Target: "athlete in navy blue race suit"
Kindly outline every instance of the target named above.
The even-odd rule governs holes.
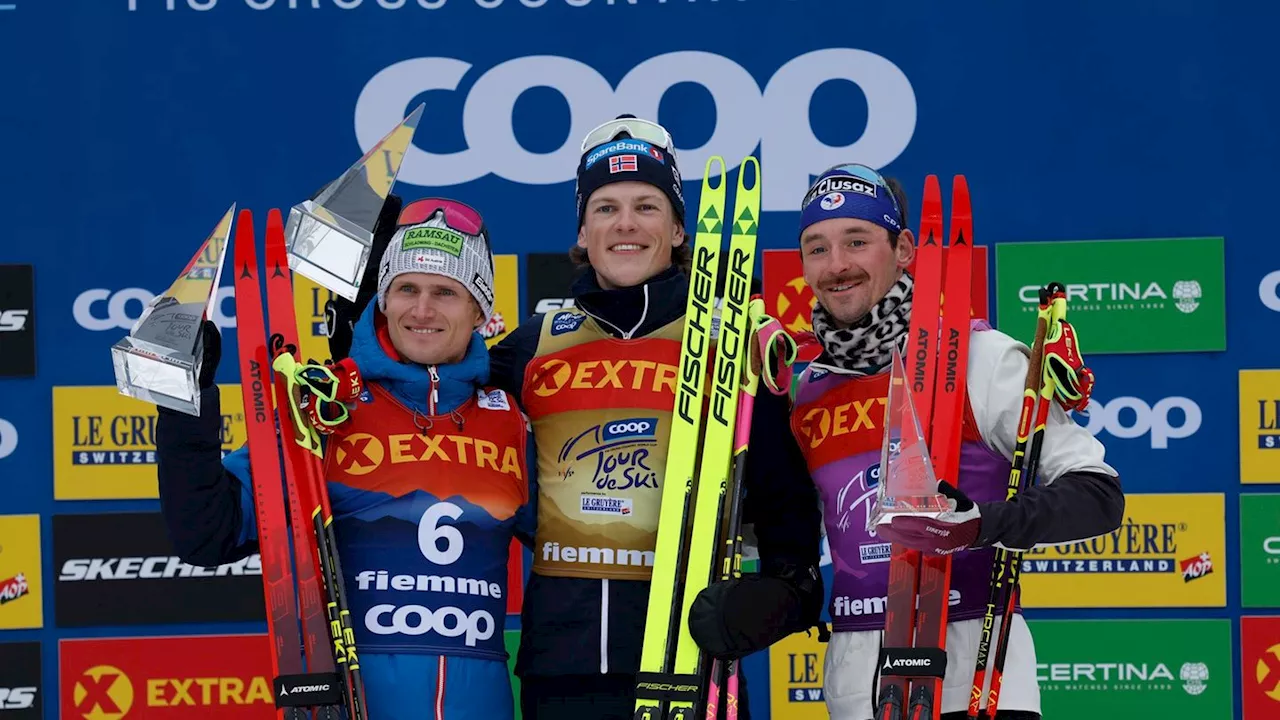
[[[354,322],[330,337],[335,356],[349,355],[363,377],[366,392],[350,407],[350,417],[326,442],[325,473],[371,718],[497,719],[514,717],[514,702],[504,643],[509,545],[514,536],[529,544],[534,522],[531,435],[527,420],[508,393],[489,387],[489,355],[483,338],[475,331],[493,314],[492,253],[478,213],[458,203],[428,199],[409,204],[377,265],[376,295]],[[218,390],[212,384],[220,342],[206,323],[207,347],[213,348],[201,381],[203,414],[198,418],[161,409],[157,430],[160,502],[177,555],[191,564],[215,567],[258,551],[247,447],[220,459]],[[375,285],[368,272],[361,292],[367,301]]]
[[[570,255],[583,269],[571,290],[575,307],[529,318],[492,348],[494,383],[519,397],[532,422],[539,451],[538,535],[522,612],[522,633],[516,666],[524,720],[629,720],[634,714],[636,679],[646,625],[652,551],[656,542],[658,487],[677,487],[661,475],[674,399],[679,347],[689,289],[690,242],[684,230],[684,198],[670,135],[656,124],[626,115],[589,132],[579,164],[577,189],[578,241]],[[818,566],[820,554],[820,507],[801,452],[789,430],[786,399],[763,391],[755,401],[742,515],[758,546],[760,572],[715,585],[714,600],[749,598],[730,619],[711,628],[741,628],[717,646],[725,655],[740,658],[818,624],[824,593]],[[745,681],[737,699],[742,720],[749,718]]]

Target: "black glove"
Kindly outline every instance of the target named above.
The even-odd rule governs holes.
[[[787,636],[818,624],[824,592],[822,578],[816,567],[800,571],[792,566],[770,574],[750,575],[737,579],[712,583],[699,593],[691,605],[688,622],[690,634],[701,649],[722,660],[736,660],[768,647]]]
[[[200,388],[205,389],[213,387],[215,374],[221,357],[221,338],[220,333],[215,323],[209,320],[204,320],[201,327],[202,339],[202,362],[198,382]]]

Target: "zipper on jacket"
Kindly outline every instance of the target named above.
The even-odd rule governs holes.
[[[602,578],[601,623],[600,648],[600,674],[607,674],[609,669],[608,658],[609,654],[608,649],[609,600],[609,582],[608,578]]]
[[[438,399],[439,376],[434,365],[429,365],[427,369],[431,380],[427,411],[429,416],[435,416]]]
[[[649,286],[647,282],[643,287],[644,300],[644,304],[640,318],[636,325],[629,331],[623,331],[620,327],[605,319],[590,312],[585,308],[579,306],[583,313],[594,319],[598,322],[607,325],[617,331],[622,339],[632,339],[641,328],[647,319],[647,312],[649,308]]]

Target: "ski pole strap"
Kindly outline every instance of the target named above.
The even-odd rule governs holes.
[[[1066,321],[1066,299],[1065,288],[1059,283],[1053,283],[1045,289],[1051,294],[1049,331],[1046,337],[1044,353],[1044,383],[1053,385],[1053,393],[1062,408],[1067,411],[1076,410],[1083,411],[1088,404],[1095,381],[1094,373],[1085,365],[1077,334],[1072,325]]]
[[[751,346],[750,358],[746,365],[748,393],[754,396],[759,379],[763,376],[764,383],[772,394],[781,395],[786,393],[791,384],[792,366],[799,354],[795,339],[786,331],[781,322],[766,313],[763,299],[754,295],[748,306],[748,313],[755,341]]]

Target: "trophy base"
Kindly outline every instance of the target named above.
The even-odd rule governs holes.
[[[370,232],[311,201],[304,201],[290,210],[286,228],[286,238],[290,269],[352,302],[356,299],[370,254],[373,238]]]
[[[886,523],[899,516],[908,516],[934,518],[953,510],[947,497],[941,494],[918,496],[898,496],[881,498],[874,506],[868,520],[868,529]]]
[[[189,359],[174,354],[173,350],[142,341],[132,337],[124,337],[111,348],[117,388],[123,395],[194,416],[200,416],[200,395],[198,383],[199,368]]]

